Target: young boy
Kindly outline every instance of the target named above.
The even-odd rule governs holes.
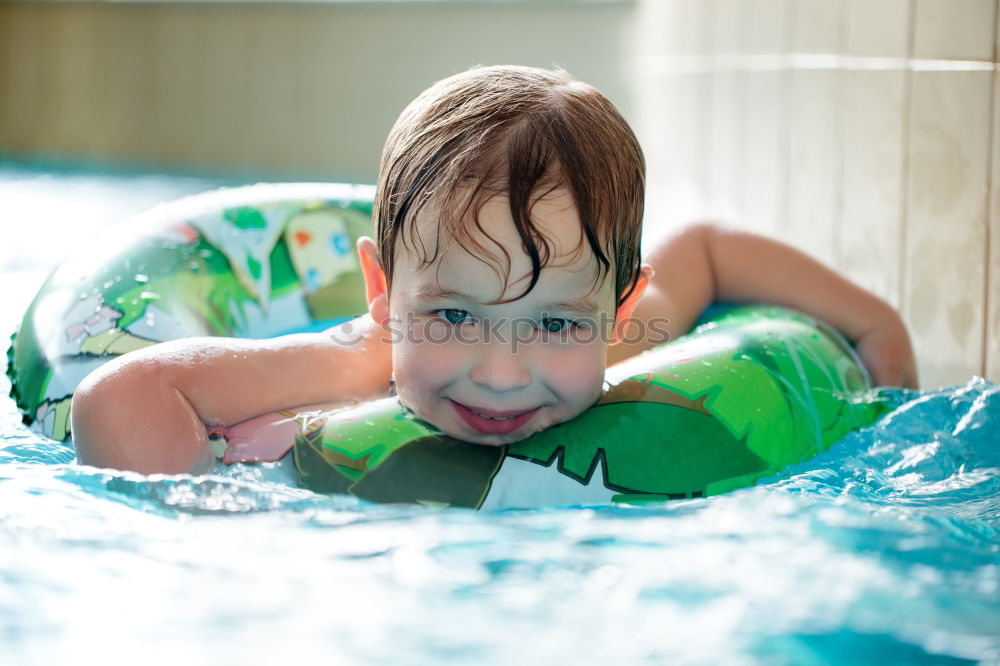
[[[381,160],[374,207],[375,237],[358,241],[369,314],[323,334],[302,334],[267,340],[185,339],[130,353],[105,365],[81,383],[73,402],[73,432],[80,462],[148,473],[211,470],[213,458],[207,434],[210,427],[226,427],[269,412],[385,396],[393,379],[401,403],[449,435],[488,446],[505,444],[579,415],[599,398],[606,367],[663,341],[662,335],[630,336],[630,330],[656,330],[677,338],[714,301],[768,301],[798,309],[828,321],[852,339],[877,384],[916,386],[911,344],[899,316],[886,303],[788,246],[750,234],[695,224],[651,250],[642,264],[639,251],[644,193],[644,160],[634,134],[609,101],[595,89],[563,73],[523,67],[476,68],[436,83],[405,108],[389,136]]]

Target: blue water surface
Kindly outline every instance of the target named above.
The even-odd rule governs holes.
[[[924,392],[888,392],[893,412],[783,476],[726,495],[657,505],[577,507],[496,512],[371,505],[352,498],[322,496],[274,481],[266,466],[236,465],[206,476],[143,476],[76,465],[72,449],[26,431],[10,399],[0,399],[0,664],[295,664],[495,664],[918,665],[1000,664],[1000,386],[975,377],[963,386]],[[49,265],[23,260],[26,250],[0,264],[0,334],[7,336]],[[129,187],[136,207],[202,187],[204,182],[162,178],[140,184],[123,176],[103,176],[97,180],[108,198]],[[24,184],[49,192],[22,171],[0,169],[0,195]],[[48,185],[60,192],[72,190],[78,176],[62,174]]]

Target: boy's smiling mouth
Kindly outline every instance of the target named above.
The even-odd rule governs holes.
[[[527,410],[495,410],[484,408],[468,406],[453,400],[449,399],[455,410],[467,425],[478,432],[485,434],[505,434],[510,433],[524,426],[542,407],[537,407]]]

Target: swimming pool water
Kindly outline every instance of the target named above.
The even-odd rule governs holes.
[[[237,465],[207,476],[144,476],[77,466],[71,449],[26,431],[10,399],[0,400],[0,664],[122,663],[247,664],[314,662],[337,664],[834,664],[1000,664],[1000,386],[975,378],[962,386],[922,393],[897,391],[886,395],[897,407],[886,417],[784,475],[723,496],[638,507],[580,507],[494,512],[369,505],[351,498],[322,496],[273,481],[262,466]],[[59,173],[51,176],[9,166],[0,170],[0,211],[44,215],[34,234],[51,228],[55,245],[69,252],[75,229],[65,226],[59,239],[52,216],[80,217],[85,231],[162,199],[211,186],[209,181]],[[18,230],[0,258],[0,333],[6,337],[54,259],[27,230]]]

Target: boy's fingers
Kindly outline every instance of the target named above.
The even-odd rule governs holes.
[[[873,334],[859,341],[857,350],[876,386],[891,386],[912,389],[917,389],[917,376],[914,358],[909,344],[908,337],[888,336]]]

